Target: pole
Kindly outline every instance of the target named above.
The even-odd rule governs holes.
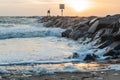
[[[63,16],[63,9],[61,9],[61,16]]]

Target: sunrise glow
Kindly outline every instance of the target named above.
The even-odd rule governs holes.
[[[45,16],[48,9],[52,10],[51,11],[51,15],[58,16],[56,15],[61,15],[61,10],[59,10],[59,4],[65,4],[64,15],[65,16],[92,16],[90,15],[104,16],[108,14],[112,15],[118,13],[120,13],[120,0],[0,0],[0,16],[37,16],[35,15],[40,16]]]
[[[90,6],[90,1],[86,0],[66,0],[66,4],[70,5],[69,6],[77,11],[82,11],[88,9]]]

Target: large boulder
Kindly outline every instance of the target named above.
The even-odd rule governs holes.
[[[119,49],[120,51],[120,41],[116,41],[118,42],[113,42],[112,44],[108,46],[105,54],[103,55],[106,56],[112,56],[113,58],[119,56],[120,54]]]
[[[112,34],[112,30],[114,30],[110,28],[106,28],[104,34],[103,32],[102,36],[108,36]]]
[[[44,25],[46,27],[51,27],[53,25],[52,22],[53,21],[47,21],[49,22],[45,22]]]
[[[74,40],[78,40],[80,38],[84,36],[85,38],[85,33],[86,35],[88,28],[89,30],[89,26],[85,24],[81,24],[77,26],[75,26],[75,27],[71,33],[69,35],[70,38]]]
[[[91,22],[92,25],[89,26],[91,26],[88,31],[90,33],[94,33],[103,28],[113,28],[114,24],[117,24],[115,23],[120,21],[120,14],[117,15],[109,16],[97,19],[96,21],[96,19],[92,21]],[[94,22],[94,23],[93,24],[93,22]]]
[[[75,59],[79,58],[79,54],[77,53],[73,53],[72,57],[71,58]]]
[[[106,25],[112,24],[119,20],[120,18],[120,14],[118,14],[116,15],[104,17],[100,19],[100,23]]]
[[[72,31],[71,29],[67,29],[66,31],[62,32],[62,37],[66,37],[69,38],[69,36]]]
[[[89,23],[90,27],[96,20],[97,22],[98,18],[93,18]]]
[[[104,29],[101,29],[95,33],[94,39],[93,40],[100,38],[104,33],[106,28],[102,28]]]
[[[69,35],[70,38],[74,40],[76,40],[80,38],[81,37],[83,37],[83,35],[80,30],[75,30],[77,31],[72,31]]]
[[[82,24],[77,28],[75,29],[78,30],[79,30],[83,33],[87,33],[87,32],[89,28],[90,27],[86,24]]]
[[[120,17],[118,21],[120,24]]]
[[[119,28],[117,33],[116,31],[113,35],[114,41],[120,41],[120,28]]]
[[[95,61],[95,58],[98,56],[95,55],[87,54],[84,60],[85,61]]]
[[[106,41],[105,41],[101,43],[98,45],[97,44],[97,48],[103,49],[104,48],[110,45],[110,43],[111,45],[113,41],[109,40],[108,40]]]
[[[99,20],[98,20],[93,23],[95,24],[92,24],[88,31],[88,33],[95,33],[95,31],[96,31],[99,24]]]

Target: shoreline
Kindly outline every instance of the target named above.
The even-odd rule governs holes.
[[[92,52],[94,53],[87,53],[86,56],[83,61],[93,61],[99,59],[107,60],[108,59],[115,59],[120,58],[120,37],[119,39],[120,35],[120,14],[115,14],[117,15],[108,15],[104,17],[98,17],[94,16],[86,17],[71,17],[49,16],[42,17],[38,22],[43,23],[44,26],[50,28],[60,28],[65,29],[65,31],[61,33],[62,37],[72,39],[79,42],[80,41],[80,44],[87,44],[91,43],[94,47],[93,48],[102,50],[104,50],[100,52],[102,53],[95,51]],[[69,58],[77,59],[75,58],[80,58],[81,55],[82,57],[81,52],[80,54],[78,50],[78,52],[74,52],[72,56]],[[87,42],[87,39],[91,39],[89,40]],[[79,40],[80,38],[81,40]],[[100,56],[101,55],[103,56]]]
[[[99,58],[100,58],[100,56],[96,54],[86,55],[85,59],[83,60],[87,62],[88,63],[75,63],[51,64],[37,65],[33,64],[25,66],[21,65],[7,66],[0,66],[0,79],[3,80],[107,80],[119,80],[120,76],[120,69],[118,70],[113,69],[115,68],[119,68],[120,66],[120,56],[119,52],[120,46],[120,42],[119,38],[120,34],[120,28],[119,26],[120,22],[116,20],[120,17],[120,15],[115,15],[113,16],[107,16],[102,18],[94,17],[45,17],[41,18],[38,22],[43,23],[45,27],[51,27],[49,28],[56,27],[66,29],[66,31],[62,33],[62,37],[69,38],[75,40],[75,41],[80,39],[82,37],[84,42],[86,38],[91,38],[91,40],[83,44],[87,44],[93,41],[99,41],[96,43],[97,49],[109,48],[108,49],[104,55],[105,56],[109,56],[111,57],[106,57],[104,61],[100,62],[97,62],[96,59]],[[73,53],[73,54],[70,58],[76,59],[77,58],[79,59],[80,54],[78,53]],[[115,21],[115,25],[113,22],[112,24],[110,23],[114,21]],[[112,65],[113,65],[113,67],[109,67]],[[48,68],[43,68],[46,66]],[[63,72],[66,70],[68,72]],[[74,70],[76,71],[78,72],[74,72]],[[108,20],[110,19],[112,19],[112,20]],[[53,72],[50,71],[54,70],[53,71]],[[112,26],[107,26],[110,25]],[[112,33],[111,31],[112,29]],[[99,34],[100,32],[100,36]],[[73,69],[73,73],[72,71]]]
[[[70,64],[58,64],[60,65],[56,64],[48,64],[43,66],[37,65],[36,67],[34,66],[7,66],[1,67],[0,65],[0,74],[1,80],[106,80],[104,79],[111,80],[119,80],[120,76],[120,65],[119,60],[115,59],[113,60],[109,60],[101,62],[82,63],[73,63],[75,64],[73,65],[69,63]],[[77,65],[79,66],[77,67],[81,67],[81,69],[79,68],[78,70],[76,67],[72,67],[76,65]],[[60,71],[51,72],[55,70],[52,69],[54,68],[58,70],[60,70]],[[46,65],[48,69],[45,68]],[[1,72],[2,70],[3,68],[3,73]],[[62,72],[61,70],[62,68],[63,70]],[[67,69],[69,71],[66,71]],[[82,64],[80,65],[78,64]],[[118,67],[118,71],[117,69]],[[65,68],[66,70],[64,70]],[[108,64],[109,63],[111,64]],[[46,72],[47,71],[49,72]]]
[[[112,70],[106,70],[90,71],[86,71],[70,72],[56,72],[52,74],[43,74],[45,73],[41,74],[31,73],[23,71],[13,70],[9,72],[11,73],[2,74],[0,75],[0,79],[3,80],[119,80],[120,76],[120,70],[114,70],[110,69]]]

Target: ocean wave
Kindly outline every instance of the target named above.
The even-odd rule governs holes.
[[[44,37],[51,36],[60,37],[62,32],[63,31],[65,30],[58,28],[47,28],[43,27],[43,24],[38,22],[37,23],[38,17],[0,17],[0,39],[4,39],[17,38],[24,38],[39,37]]]
[[[18,28],[11,27],[13,28],[0,29],[0,39],[4,39],[17,38],[23,38],[38,37],[46,37],[51,36],[60,37],[63,30],[58,28],[49,28],[45,29],[47,28],[42,28],[28,27],[21,27],[23,28],[16,27]]]

